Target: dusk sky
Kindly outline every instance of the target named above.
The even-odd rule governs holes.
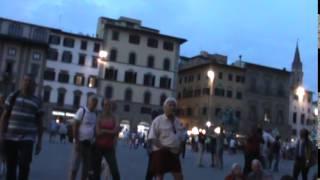
[[[0,16],[6,18],[47,26],[59,28],[63,30],[76,33],[81,32],[85,34],[95,34],[98,17],[103,16],[118,19],[121,15],[141,20],[144,26],[159,29],[161,33],[184,38],[188,40],[181,48],[181,56],[195,56],[202,50],[212,53],[227,55],[229,63],[235,62],[241,53],[244,60],[254,63],[280,68],[286,67],[290,71],[297,40],[299,39],[300,54],[303,63],[304,77],[304,84],[307,89],[317,92],[318,72],[317,49],[317,0],[311,0],[223,0],[107,0],[1,0]]]

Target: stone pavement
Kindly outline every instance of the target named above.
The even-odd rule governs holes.
[[[34,156],[31,172],[31,176],[30,180],[67,180],[67,175],[69,167],[70,157],[72,145],[70,144],[49,144],[46,138],[45,138],[43,150],[39,156]],[[209,156],[207,153],[204,158],[205,162],[205,167],[199,169],[196,165],[196,155],[189,150],[188,149],[185,159],[181,161],[185,180],[223,180],[225,175],[228,173],[231,166],[234,162],[239,162],[243,167],[243,155],[239,153],[236,155],[230,155],[226,152],[224,157],[225,163],[225,167],[222,171],[216,168],[212,169],[209,165]],[[122,142],[119,142],[117,150],[117,155],[119,167],[121,175],[121,179],[126,180],[144,180],[147,163],[147,155],[145,150],[141,148],[134,150],[130,150],[128,146]],[[280,172],[274,174],[274,179],[278,180],[284,174],[291,174],[293,161],[282,161],[280,163]],[[164,179],[173,179],[168,173]],[[311,170],[310,175],[315,173],[315,167]]]

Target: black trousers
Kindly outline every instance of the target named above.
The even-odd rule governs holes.
[[[93,177],[93,162],[92,155],[94,150],[92,145],[91,142],[86,140],[87,141],[80,141],[80,154],[82,162],[82,170],[81,177],[82,179],[86,179],[87,178],[91,180]]]
[[[6,140],[4,141],[5,149],[6,163],[7,169],[6,180],[28,180],[30,168],[30,165],[32,161],[33,143],[33,141],[16,141]],[[17,179],[17,169],[19,166],[19,174]]]
[[[148,163],[146,175],[145,180],[152,180],[154,176],[151,170],[151,161],[152,157],[151,156],[151,152],[148,156]]]
[[[307,180],[308,179],[308,175],[309,167],[307,164],[305,159],[303,158],[296,158],[295,162],[294,163],[293,176],[295,180],[297,180],[300,173],[301,171],[302,177],[303,180]]]

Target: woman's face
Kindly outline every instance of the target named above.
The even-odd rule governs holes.
[[[104,111],[109,112],[111,111],[111,104],[110,100],[105,99],[103,105]]]

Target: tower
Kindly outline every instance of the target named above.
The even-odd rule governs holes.
[[[297,43],[295,51],[294,59],[292,63],[292,70],[291,85],[294,89],[303,84],[303,68],[302,63],[300,57],[298,42]]]

